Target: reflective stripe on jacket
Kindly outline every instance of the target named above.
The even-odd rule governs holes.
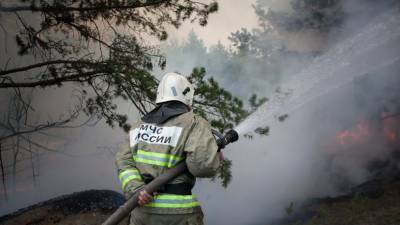
[[[179,162],[186,161],[189,172],[183,174],[174,179],[170,184],[188,183],[194,186],[195,182],[195,177],[209,177],[214,176],[220,163],[217,154],[217,147],[215,139],[212,134],[210,125],[207,121],[191,112],[188,112],[172,118],[161,124],[150,124],[141,122],[134,125],[129,133],[129,139],[116,155],[116,162],[123,191],[127,197],[135,191],[144,185],[144,174],[155,178]],[[151,213],[171,214],[190,213],[200,210],[199,203],[195,195],[175,195],[162,193],[155,196],[153,201],[141,208]]]

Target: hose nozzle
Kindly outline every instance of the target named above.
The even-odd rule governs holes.
[[[234,130],[232,130],[234,129],[230,130],[224,135],[223,135],[217,131],[213,130],[212,131],[213,134],[218,137],[216,141],[217,141],[217,143],[219,150],[223,149],[227,145],[231,143],[236,142],[239,138],[239,137],[238,133]]]
[[[224,138],[225,138],[226,145],[230,143],[236,142],[239,138],[239,137],[238,133],[234,130],[232,130],[234,129],[230,130],[226,133]]]

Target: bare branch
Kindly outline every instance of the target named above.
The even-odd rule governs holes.
[[[21,72],[39,68],[42,67],[53,65],[64,64],[85,64],[90,63],[80,60],[51,60],[53,61],[48,61],[30,65],[22,67],[12,69],[8,70],[0,70],[0,76],[8,75],[9,74]]]
[[[45,7],[29,6],[4,6],[0,5],[0,12],[17,12],[21,11],[40,12],[60,12],[62,11],[67,12],[65,11],[74,12],[100,11],[121,10],[128,10],[145,7],[154,6],[169,2],[168,0],[159,0],[157,1],[147,1],[144,3],[139,2],[141,1],[135,1],[127,5],[117,5],[93,7],[70,7],[64,6],[60,7],[50,6]]]
[[[69,118],[65,120],[60,122],[56,122],[45,124],[39,125],[31,129],[24,130],[20,131],[18,131],[13,128],[8,126],[8,128],[12,129],[12,133],[8,135],[1,137],[0,138],[0,142],[1,142],[9,138],[10,138],[26,134],[33,133],[39,131],[44,130],[55,127],[60,126],[67,123],[71,121],[71,118]],[[0,125],[4,127],[4,124],[0,123]]]
[[[0,165],[2,180],[2,184],[6,199],[7,199],[6,180],[5,177],[5,171],[4,164],[2,156],[2,142],[0,142]]]
[[[99,72],[97,71],[93,71],[95,72],[90,72],[84,73],[68,76],[66,76],[50,79],[40,81],[32,82],[22,82],[18,83],[12,82],[4,83],[0,83],[0,88],[31,88],[40,86],[40,87],[56,85],[67,82],[82,81],[86,81],[90,78],[93,78],[96,74],[96,76],[100,76]]]

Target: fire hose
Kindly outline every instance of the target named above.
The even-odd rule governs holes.
[[[141,189],[135,192],[132,197],[131,197],[110,216],[102,225],[116,225],[129,215],[132,210],[138,206],[138,198],[140,190],[145,190],[149,193],[153,193],[156,192],[166,184],[171,181],[178,176],[186,171],[187,171],[187,166],[185,162],[181,162],[174,167],[169,169],[165,172],[147,184]],[[219,150],[223,149],[225,146],[238,140],[239,137],[237,132],[234,130],[230,130],[224,135],[223,135],[217,131],[212,130],[213,135],[214,133]]]

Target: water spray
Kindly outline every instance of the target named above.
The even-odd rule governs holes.
[[[350,37],[335,46],[323,55],[314,59],[304,70],[285,83],[284,90],[279,89],[271,96],[270,100],[262,105],[234,129],[239,133],[243,134],[251,132],[260,126],[262,127],[274,123],[280,116],[294,111],[330,92],[339,88],[349,83],[357,78],[386,67],[398,64],[400,59],[398,47],[398,43],[400,39],[400,21],[396,13],[391,12],[387,14],[377,18],[368,26],[363,29],[356,35]],[[392,48],[386,48],[389,44]]]

